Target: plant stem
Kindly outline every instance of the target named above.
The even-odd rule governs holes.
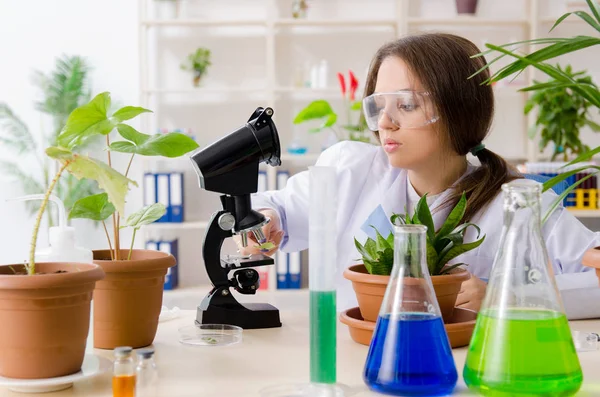
[[[104,228],[108,243],[109,247],[110,257],[111,255],[111,260],[114,260],[113,251],[110,236],[107,229],[105,221],[102,221],[103,226]]]
[[[118,221],[118,213],[116,212],[112,214],[113,226],[113,234],[115,247],[114,248],[114,255],[112,256],[113,260],[120,260],[120,241]],[[107,150],[108,162],[108,164],[112,169],[111,154],[110,150]],[[109,134],[107,134],[106,137],[107,149],[110,147],[110,141]]]
[[[129,252],[127,260],[130,260],[131,258],[133,248],[136,235],[137,229],[138,228],[134,228],[131,242],[131,246]]]
[[[39,210],[37,214],[30,246],[29,263],[26,267],[27,273],[30,275],[35,274],[35,252],[38,234],[41,222],[42,217],[47,205],[51,193],[60,177],[62,173],[67,167],[70,163],[70,161],[65,161],[55,176],[45,194],[44,198],[42,202]]]
[[[124,175],[126,178],[128,175],[128,173],[130,169],[130,167],[132,163],[133,159],[135,155],[135,153],[133,153],[130,159]]]

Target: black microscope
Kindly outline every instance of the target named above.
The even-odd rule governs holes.
[[[259,212],[252,210],[250,195],[258,191],[259,164],[263,162],[272,166],[281,166],[281,152],[278,134],[272,119],[274,109],[258,107],[245,125],[207,147],[198,150],[191,155],[192,164],[199,178],[200,187],[208,191],[222,193],[220,199],[223,209],[214,213],[210,221],[204,238],[202,250],[205,266],[213,287],[197,308],[196,324],[225,324],[234,325],[247,329],[281,327],[278,309],[267,303],[239,303],[232,294],[230,287],[243,294],[255,294],[260,282],[258,273],[253,267],[275,264],[273,259],[265,255],[237,256],[221,256],[221,251],[224,240],[235,235],[239,235],[243,246],[248,244],[248,233],[252,233],[258,243],[266,242],[261,228],[270,221]],[[233,278],[228,277],[233,271]]]

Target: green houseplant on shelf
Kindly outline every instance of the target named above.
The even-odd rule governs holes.
[[[559,38],[541,38],[521,42],[499,45],[485,44],[489,51],[474,56],[480,56],[492,52],[500,53],[485,67],[475,74],[480,72],[504,57],[511,57],[516,59],[499,70],[490,77],[487,83],[491,84],[519,73],[531,66],[553,79],[548,83],[537,83],[522,89],[522,91],[538,92],[550,88],[568,88],[585,100],[593,108],[600,109],[600,90],[593,82],[586,80],[577,80],[560,68],[546,62],[564,55],[600,45],[600,3],[593,0],[586,0],[589,12],[583,11],[578,11],[566,13],[557,19],[551,30],[555,29],[559,25],[567,18],[575,15],[584,21],[591,28],[594,35],[578,35],[573,37]],[[585,177],[571,185],[553,202],[551,207],[544,216],[545,221],[551,213],[572,190],[591,177],[597,177],[600,166],[583,166],[559,174],[544,183],[544,191],[550,189],[556,184],[575,174],[584,170],[594,170]],[[584,265],[596,268],[596,272],[600,280],[600,250],[598,248],[587,251],[582,260]],[[600,152],[600,146],[582,153],[563,167],[570,167],[591,159]],[[509,50],[513,45],[528,44],[533,46],[544,45],[544,47],[525,55]]]
[[[208,68],[211,64],[211,52],[208,48],[198,47],[195,52],[189,54],[185,61],[180,65],[181,69],[191,71],[193,72],[193,83],[195,87],[199,87],[201,79],[205,74]]]
[[[0,144],[13,153],[20,156],[19,161],[0,160],[0,170],[20,185],[25,194],[41,194],[47,190],[52,178],[52,161],[46,156],[39,144],[54,146],[58,135],[64,125],[69,114],[77,107],[89,101],[89,74],[90,68],[83,57],[64,55],[56,59],[54,68],[48,75],[39,71],[35,72],[33,82],[41,93],[41,100],[35,103],[36,109],[52,117],[52,130],[46,134],[34,134],[24,121],[5,103],[0,103]],[[68,211],[76,200],[97,192],[92,181],[86,180],[78,180],[70,174],[64,174],[55,185],[55,193],[63,202]],[[28,171],[23,168],[23,155],[40,166],[35,171]],[[39,207],[35,202],[27,201],[25,204],[29,214],[34,215]],[[47,213],[48,227],[54,226],[54,220],[49,210]]]
[[[316,100],[311,102],[296,115],[293,121],[294,124],[300,124],[311,121],[319,120],[323,122],[318,126],[308,130],[312,133],[317,133],[325,130],[333,133],[337,142],[345,139],[359,141],[367,143],[371,141],[371,135],[363,119],[360,114],[361,106],[361,101],[356,98],[356,93],[359,83],[352,71],[349,71],[348,87],[344,75],[340,73],[337,74],[344,105],[346,120],[344,124],[338,127],[337,123],[339,118],[329,102],[323,99]]]
[[[69,218],[86,218],[101,222],[106,233],[108,250],[94,250],[94,262],[101,267],[106,275],[105,279],[97,283],[94,293],[94,346],[98,348],[112,348],[125,345],[135,347],[147,346],[152,343],[156,332],[162,301],[162,288],[167,270],[175,264],[174,256],[156,251],[133,249],[136,231],[142,226],[158,219],[166,212],[163,204],[153,204],[130,214],[122,224],[120,219],[124,216],[126,197],[130,187],[138,184],[128,177],[132,162],[136,156],[148,156],[179,157],[199,146],[189,137],[179,133],[149,135],[141,133],[125,122],[150,111],[140,107],[126,106],[109,115],[111,100],[108,91],[94,97],[89,103],[79,107],[71,113],[57,139],[57,146],[46,148],[46,155],[59,162],[59,169],[46,195],[50,194],[57,179],[66,171],[78,178],[94,180],[103,192],[83,198],[75,202],[69,214]],[[77,152],[88,140],[98,136],[106,138],[106,163]],[[47,204],[44,199],[36,220],[36,227],[33,234],[28,268],[31,274],[35,272],[34,252],[39,222]],[[113,153],[122,153],[129,156],[129,162],[123,174],[113,167]],[[127,249],[121,249],[120,230],[124,227],[133,227],[133,237]],[[111,142],[109,134],[116,129],[122,140]],[[112,217],[112,240],[105,222]]]
[[[589,146],[585,145],[580,138],[580,129],[588,125],[593,132],[600,132],[600,126],[590,119],[589,110],[592,105],[580,94],[569,87],[552,85],[556,80],[551,78],[546,84],[551,84],[548,88],[536,90],[526,103],[524,113],[528,114],[536,108],[537,112],[535,125],[529,130],[529,136],[532,140],[539,129],[540,136],[539,149],[541,153],[551,142],[554,147],[550,162],[554,161],[560,155],[565,162],[571,157],[579,155],[590,150]],[[557,69],[563,72],[577,83],[595,86],[591,78],[583,71],[573,72],[571,66],[567,65],[564,69],[557,65]],[[541,84],[537,80],[534,84]]]
[[[484,241],[485,236],[479,238],[480,231],[478,226],[472,223],[462,223],[467,204],[467,197],[463,194],[440,229],[435,231],[432,216],[426,200],[426,194],[419,201],[412,216],[407,213],[403,215],[394,214],[391,218],[392,224],[420,224],[427,227],[426,247],[427,251],[427,263],[438,302],[445,322],[452,317],[455,302],[462,283],[470,277],[469,273],[460,267],[462,263],[447,265],[450,261],[462,254],[478,247]],[[376,239],[368,238],[363,245],[355,239],[355,245],[362,258],[362,264],[352,266],[344,271],[344,277],[352,281],[359,305],[362,317],[368,321],[376,321],[393,266],[394,248],[394,235],[392,231],[386,238],[379,231],[375,229]],[[464,236],[469,227],[475,228],[478,234],[477,240],[470,242],[464,242]]]

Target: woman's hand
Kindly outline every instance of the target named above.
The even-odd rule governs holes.
[[[275,245],[276,246],[267,251],[261,251],[258,247],[259,244],[251,232],[247,233],[248,239],[248,247],[242,247],[241,241],[241,237],[238,235],[233,236],[234,240],[238,246],[240,254],[244,255],[259,254],[263,254],[271,257],[278,249],[285,233],[279,228],[280,221],[276,211],[271,209],[258,210],[266,217],[270,218],[270,222],[263,226],[262,230],[267,241]]]
[[[476,276],[472,274],[469,280],[463,282],[455,305],[458,307],[479,311],[480,308],[486,293],[487,284]]]

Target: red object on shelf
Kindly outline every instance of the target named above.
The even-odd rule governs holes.
[[[344,97],[346,94],[346,88],[345,79],[343,75],[343,74],[338,72],[337,75],[339,82],[342,94]]]

